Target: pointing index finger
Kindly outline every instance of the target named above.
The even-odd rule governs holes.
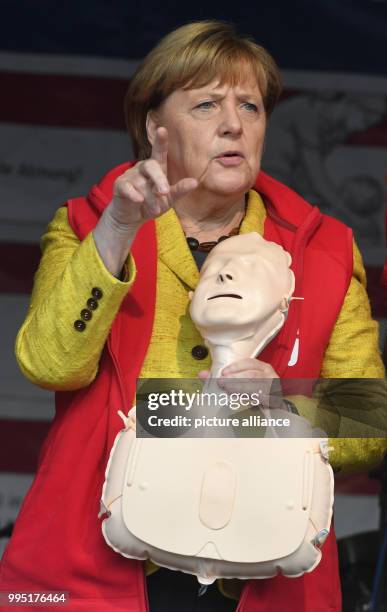
[[[160,165],[164,172],[166,172],[167,166],[168,140],[168,133],[166,127],[160,127],[156,129],[155,140],[152,147],[151,158],[157,161]]]

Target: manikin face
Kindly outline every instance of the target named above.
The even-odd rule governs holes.
[[[243,81],[234,87],[228,84],[219,85],[219,81],[214,81],[201,88],[175,91],[167,98],[157,110],[148,114],[148,135],[151,142],[156,128],[162,126],[168,129],[168,179],[172,185],[184,177],[202,178],[200,188],[218,194],[237,195],[245,192],[252,186],[259,171],[266,125],[266,116],[260,91],[255,78],[249,70]]]
[[[255,232],[229,238],[217,245],[207,258],[201,272],[200,280],[191,300],[190,311],[193,321],[206,337],[206,331],[227,330],[240,328],[245,333],[255,333],[259,326],[286,306],[285,298],[290,297],[294,289],[294,274],[289,268],[291,261],[290,255],[280,246],[267,241]]]

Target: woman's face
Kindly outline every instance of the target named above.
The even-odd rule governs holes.
[[[185,90],[181,89],[174,91],[156,111],[148,114],[148,132],[151,143],[156,128],[163,126],[168,130],[168,179],[172,185],[184,177],[193,177],[200,181],[199,188],[219,194],[237,194],[245,192],[252,186],[259,171],[266,126],[266,117],[261,94],[253,73],[233,88],[230,84],[219,85],[218,79],[201,88]]]

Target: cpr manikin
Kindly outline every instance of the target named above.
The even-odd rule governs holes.
[[[107,465],[99,515],[107,514],[101,525],[106,543],[117,552],[129,558],[150,559],[158,565],[196,575],[201,584],[211,584],[217,577],[246,579],[271,577],[280,572],[292,578],[313,570],[321,559],[320,547],[329,532],[333,502],[333,472],[320,446],[327,440],[319,438],[209,438],[136,438],[134,423],[134,409],[124,418],[125,428],[118,433]],[[218,244],[208,256],[202,269],[198,285],[191,297],[190,314],[211,353],[212,361],[211,375],[207,385],[214,385],[223,367],[241,358],[255,357],[283,326],[294,289],[294,275],[290,269],[291,257],[280,245],[266,241],[255,232],[230,238]]]

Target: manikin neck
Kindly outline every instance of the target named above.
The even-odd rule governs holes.
[[[209,377],[206,382],[205,387],[207,391],[211,388],[212,392],[217,390],[216,378],[221,378],[221,371],[228,365],[240,359],[253,358],[257,357],[274,336],[276,335],[283,325],[285,320],[284,313],[279,316],[277,312],[277,316],[267,321],[261,328],[259,332],[249,337],[237,340],[229,340],[225,345],[223,333],[223,340],[217,340],[216,336],[209,334],[205,341],[206,345],[210,352],[212,363]]]
[[[253,341],[244,341],[232,343],[227,345],[221,344],[215,344],[206,340],[212,359],[212,366],[210,372],[210,378],[219,378],[221,370],[228,365],[240,359],[248,357],[255,357],[258,349],[257,343]]]
[[[257,346],[257,341],[254,337],[249,340],[239,341],[227,344],[227,345],[206,340],[206,344],[209,349],[212,360],[212,365],[209,376],[204,385],[203,391],[208,392],[222,394],[224,393],[217,384],[216,379],[220,378],[222,369],[226,366],[240,359],[248,357],[255,357],[261,349],[259,343]]]
[[[209,349],[212,360],[212,366],[210,372],[210,378],[213,379],[219,378],[221,370],[226,366],[238,360],[248,358],[254,358],[258,356],[268,343],[278,332],[282,327],[286,317],[278,311],[276,314],[259,327],[261,328],[250,336],[238,339],[227,338],[227,343],[225,343],[225,333],[219,334],[219,341],[216,334],[207,333],[205,340],[206,345]]]

